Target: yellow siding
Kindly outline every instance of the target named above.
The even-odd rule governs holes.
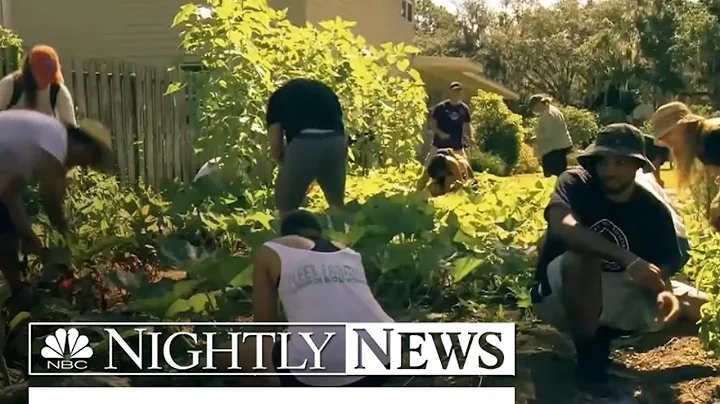
[[[62,58],[76,57],[82,59],[94,58],[99,59],[114,59],[150,65],[169,66],[180,53],[180,29],[170,29],[174,17],[182,5],[192,1],[190,0],[23,0],[12,2],[12,26],[21,36],[28,46],[40,43],[48,44],[56,48]],[[303,4],[305,0],[270,0],[269,4],[276,8],[284,8],[293,5],[288,12],[288,18],[295,23],[303,23],[305,20]]]
[[[179,44],[180,29],[170,29],[173,18],[182,5],[192,0],[22,0],[13,1],[11,11],[11,27],[20,34],[28,46],[43,43],[55,47],[63,58],[75,57],[81,59],[114,59],[150,65],[165,66],[170,64],[180,55]],[[288,19],[299,26],[307,21],[316,22],[339,17],[359,22],[354,31],[365,37],[371,44],[378,45],[385,42],[400,42],[411,43],[414,35],[413,24],[401,16],[401,0],[268,0],[269,5],[277,9],[288,8]]]
[[[287,15],[287,19],[291,22],[296,25],[304,25],[307,20],[306,17],[306,9],[305,4],[307,0],[268,0],[268,5],[273,8],[279,10],[284,9],[288,9]]]
[[[307,0],[306,16],[308,21],[315,22],[334,19],[338,16],[346,20],[356,21],[355,33],[364,36],[371,44],[376,45],[387,42],[397,42],[412,43],[414,38],[414,24],[404,19],[401,14],[402,0]]]
[[[12,3],[12,26],[22,37],[28,46],[39,43],[45,43],[56,47],[61,57],[98,58],[113,58],[133,62],[158,65],[168,65],[179,53],[179,29],[171,30],[170,26],[175,15],[188,0],[133,0],[111,1],[85,0],[23,0]]]

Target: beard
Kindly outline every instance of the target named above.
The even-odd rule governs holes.
[[[601,182],[603,189],[607,194],[611,195],[615,195],[620,194],[624,192],[634,185],[634,181],[627,182],[623,182],[618,180],[614,178],[602,178]]]

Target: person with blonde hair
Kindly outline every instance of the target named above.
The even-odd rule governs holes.
[[[536,154],[541,161],[541,163],[545,177],[558,176],[567,169],[567,156],[573,148],[572,140],[568,131],[565,119],[562,113],[559,109],[552,105],[552,98],[546,95],[540,94],[536,94],[529,98],[529,106],[532,112],[539,117],[534,137]]]
[[[686,104],[676,101],[661,106],[652,117],[653,135],[657,144],[666,146],[671,150],[677,170],[679,188],[686,188],[700,167],[712,178],[720,177],[720,118],[707,118],[694,114]],[[712,203],[709,214],[711,223],[716,229],[720,230],[720,193]]]
[[[31,109],[55,117],[65,125],[76,125],[75,109],[69,89],[65,86],[58,54],[52,47],[45,45],[35,45],[23,60],[21,68],[0,80],[0,109],[6,110],[15,109]]]

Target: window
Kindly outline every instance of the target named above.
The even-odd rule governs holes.
[[[414,17],[413,0],[402,0],[401,13],[402,17],[406,20],[410,22],[413,22]]]

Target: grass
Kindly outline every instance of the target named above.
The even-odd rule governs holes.
[[[677,189],[677,174],[675,169],[666,164],[661,169],[660,175],[665,184],[665,189]],[[538,180],[538,174],[520,174],[516,176],[520,181],[527,181],[529,182]]]

